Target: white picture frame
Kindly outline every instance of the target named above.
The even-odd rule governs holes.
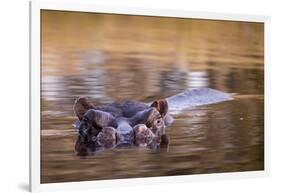
[[[270,99],[269,92],[269,78],[270,74],[269,55],[269,34],[270,18],[266,16],[218,13],[196,12],[184,10],[174,10],[152,9],[139,7],[107,6],[101,4],[89,3],[80,3],[53,1],[32,1],[30,4],[30,85],[30,188],[31,192],[36,192],[56,190],[68,190],[90,188],[113,187],[141,185],[154,184],[174,183],[194,181],[216,180],[244,178],[267,176],[269,175],[270,162],[269,157],[269,137],[270,133],[269,116],[269,103]],[[109,13],[135,15],[158,16],[187,18],[240,21],[259,22],[264,22],[265,35],[264,39],[265,43],[265,51],[264,55],[265,67],[265,139],[265,167],[264,171],[238,172],[232,173],[225,173],[184,176],[162,177],[155,177],[131,179],[105,180],[97,181],[75,182],[43,184],[40,183],[40,79],[40,9],[74,11],[101,13]]]

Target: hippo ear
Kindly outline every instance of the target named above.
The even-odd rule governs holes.
[[[81,120],[83,116],[89,109],[93,109],[94,107],[91,103],[87,97],[79,97],[75,102],[73,108],[74,112],[78,118],[80,120]]]
[[[86,112],[85,117],[97,126],[101,128],[108,126],[113,122],[114,118],[110,113],[98,110],[91,109]]]
[[[149,127],[151,127],[153,123],[153,121],[159,117],[161,117],[161,115],[157,109],[153,107],[150,108],[145,110],[137,113],[135,117],[134,117],[137,123],[141,123],[147,125]]]
[[[161,100],[154,101],[151,105],[151,107],[154,107],[158,110],[162,117],[163,117],[167,114],[168,110],[168,102],[164,99],[159,99]]]

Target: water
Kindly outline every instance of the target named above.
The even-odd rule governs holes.
[[[41,65],[42,71],[41,98],[41,183],[62,182],[156,176],[179,175],[258,170],[264,170],[264,82],[263,25],[258,23],[210,21],[206,20],[187,20],[149,17],[94,14],[68,12],[42,11],[42,52]],[[74,146],[77,134],[72,125],[76,119],[72,109],[74,101],[78,96],[90,96],[96,105],[131,99],[149,102],[164,97],[168,97],[191,88],[200,88],[208,87],[231,93],[237,93],[237,98],[231,101],[188,109],[174,116],[175,122],[167,130],[170,140],[169,149],[158,152],[138,148],[120,149],[115,149],[97,153],[93,156],[83,157],[77,156],[74,151]]]

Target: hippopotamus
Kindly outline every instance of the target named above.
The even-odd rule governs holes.
[[[155,150],[161,148],[167,148],[169,144],[169,138],[166,132],[166,128],[172,124],[173,120],[170,111],[178,113],[178,111],[188,108],[201,105],[206,105],[231,100],[233,99],[233,94],[227,93],[213,89],[207,88],[202,88],[198,89],[194,89],[183,92],[167,98],[157,100],[150,103],[146,103],[137,101],[133,101],[115,102],[100,106],[96,106],[86,97],[79,97],[74,104],[74,112],[78,119],[77,123],[75,124],[78,131],[78,135],[75,146],[76,152],[80,155],[87,155],[98,150],[122,147],[131,147],[135,146],[140,147],[146,147]]]

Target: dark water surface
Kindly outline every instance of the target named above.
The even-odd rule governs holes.
[[[41,63],[42,73],[41,98],[41,183],[109,179],[154,176],[195,174],[257,170],[263,170],[264,166],[264,85],[263,25],[258,23],[210,21],[206,20],[188,20],[133,16],[129,17],[125,16],[66,12],[42,11],[42,53]],[[170,145],[168,151],[153,152],[149,150],[136,148],[124,149],[115,149],[97,153],[93,156],[83,157],[77,156],[74,151],[74,146],[77,134],[72,124],[76,121],[72,108],[75,99],[79,96],[90,96],[96,105],[131,99],[147,102],[179,93],[188,89],[207,87],[237,94],[237,99],[227,102],[188,109],[174,116],[175,122],[167,130],[170,140]]]

